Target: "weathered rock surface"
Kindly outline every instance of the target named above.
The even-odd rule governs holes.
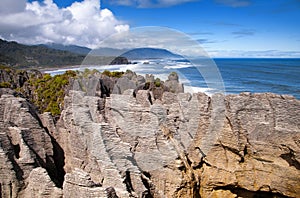
[[[50,178],[46,170],[40,167],[33,169],[30,173],[29,177],[27,179],[28,184],[27,185],[24,191],[25,192],[20,193],[20,197],[30,198],[35,197],[46,198],[59,197],[63,198],[63,194],[61,189],[56,187],[52,180]]]
[[[12,95],[7,95],[3,94],[0,99],[0,181],[1,197],[17,197],[21,195],[24,188],[32,188],[32,186],[45,188],[45,196],[48,192],[50,195],[58,195],[58,191],[53,183],[54,181],[58,185],[62,184],[57,171],[56,163],[53,156],[56,151],[53,146],[54,140],[52,140],[46,129],[42,126],[36,110],[30,103],[23,98],[19,98]],[[37,173],[31,172],[37,167],[42,167],[47,170],[47,174],[40,175],[39,178],[43,178],[43,181],[48,181],[45,183],[40,183],[40,186],[35,186],[38,182],[34,181]],[[28,192],[28,189],[25,194],[30,193],[31,197],[39,197],[39,192],[36,191]],[[49,193],[54,190],[56,193]],[[51,180],[49,178],[50,174]]]
[[[16,71],[11,69],[8,67],[5,69],[0,69],[0,84],[4,83],[5,82],[9,84],[7,84],[8,86],[6,87],[13,88],[19,88],[23,86],[25,82],[29,79],[28,73],[26,71],[22,71],[20,70],[16,72]]]
[[[226,196],[230,193],[242,197],[253,197],[257,196],[268,197],[298,197],[300,190],[300,166],[299,162],[300,152],[299,148],[300,133],[299,129],[300,101],[291,98],[272,94],[242,94],[238,96],[230,96],[226,97],[226,117],[222,131],[215,146],[208,152],[204,162],[203,170],[199,174],[201,179],[200,186],[200,193],[202,197],[216,196],[214,197]]]
[[[202,93],[195,94],[163,92],[160,99],[155,99],[153,92],[147,89],[136,90],[135,95],[133,89],[124,90],[123,94],[111,94],[107,97],[101,97],[101,87],[91,87],[97,91],[78,89],[70,91],[64,102],[64,111],[56,124],[48,113],[38,116],[27,100],[3,93],[0,100],[0,141],[0,180],[2,197],[16,197],[40,194],[55,197],[138,197],[299,197],[300,191],[300,101],[288,96],[282,96],[268,93],[264,94],[255,94],[243,93],[239,95],[215,95],[210,97]],[[59,176],[64,176],[63,185],[58,185]],[[169,81],[176,81],[176,76],[171,76]],[[130,75],[129,80],[136,77]],[[42,183],[38,184],[39,179]]]
[[[113,94],[107,99],[88,96],[81,92],[70,92],[70,96],[65,99],[66,107],[59,124],[61,143],[66,153],[66,162],[65,169],[68,174],[74,174],[75,169],[80,169],[89,175],[89,180],[98,185],[99,193],[105,189],[113,186],[118,196],[123,197],[134,196],[141,197],[146,194],[156,197],[251,197],[259,196],[266,197],[297,197],[300,191],[299,160],[299,125],[300,105],[299,101],[292,98],[270,94],[244,94],[224,97],[220,96],[209,97],[204,94],[195,94],[191,95],[187,93],[176,94],[165,91],[161,100],[149,100],[151,93],[146,90],[139,90],[134,98],[132,94],[117,95]]]
[[[168,78],[164,84],[166,86],[169,88],[170,92],[177,93],[183,93],[184,91],[184,89],[183,84],[179,83],[179,78],[177,73],[173,72],[168,76]]]
[[[130,63],[126,57],[117,57],[109,64],[112,65],[119,65],[126,64],[130,64]]]

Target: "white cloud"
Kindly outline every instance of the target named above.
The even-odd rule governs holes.
[[[26,0],[1,0],[0,13],[6,14],[9,13],[13,13],[20,12],[24,10],[26,4]]]
[[[0,15],[1,19],[0,24],[0,37],[9,40],[15,40],[22,43],[33,44],[51,42],[66,44],[73,44],[91,47],[97,46],[103,39],[112,34],[118,32],[127,31],[129,26],[116,19],[111,11],[107,9],[101,9],[100,0],[85,0],[81,2],[76,2],[66,8],[60,8],[51,0],[46,0],[42,3],[35,1],[31,3],[25,1],[23,5],[21,2],[22,7],[18,4],[16,2],[20,3],[20,0],[1,0],[0,7]],[[2,9],[9,5],[11,6],[9,11]]]
[[[106,0],[108,3],[121,5],[126,6],[132,6],[142,8],[146,8],[163,7],[168,7],[172,6],[189,2],[200,1],[198,0]]]

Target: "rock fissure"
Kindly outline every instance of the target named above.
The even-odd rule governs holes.
[[[287,163],[291,166],[295,167],[298,170],[300,170],[300,165],[299,161],[296,160],[296,158],[295,154],[293,150],[289,148],[286,148],[290,151],[287,153],[281,154],[280,157],[286,161],[287,161]]]
[[[273,197],[280,198],[291,198],[293,197],[286,196],[281,194],[277,192],[269,192],[258,190],[259,191],[254,191],[248,190],[239,186],[236,186],[228,185],[226,186],[219,186],[214,188],[214,190],[223,190],[227,191],[227,190],[231,192],[238,197],[256,198],[275,198]]]

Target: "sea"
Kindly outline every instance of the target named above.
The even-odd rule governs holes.
[[[171,72],[176,72],[179,76],[180,80],[185,86],[185,92],[204,92],[209,95],[221,92],[225,94],[237,94],[243,92],[257,93],[270,92],[283,95],[291,95],[300,100],[300,58],[217,58],[215,59],[192,59],[188,60],[184,59],[159,59],[137,60],[131,60],[132,64],[126,65],[84,65],[76,67],[45,71],[53,75],[60,74],[67,70],[83,70],[86,68],[102,71],[106,69],[113,71],[125,71],[129,69],[141,75],[150,74],[154,75],[162,80],[166,80]]]

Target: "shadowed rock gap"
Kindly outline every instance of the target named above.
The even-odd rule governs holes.
[[[43,162],[39,157],[37,153],[36,154],[34,150],[31,150],[37,155],[39,164],[41,164],[42,167],[46,169],[49,174],[50,177],[57,187],[62,188],[65,173],[64,168],[64,161],[65,157],[64,156],[64,152],[62,148],[55,139],[49,132],[49,130],[45,127],[44,127],[42,122],[40,118],[37,113],[37,111],[34,106],[30,103],[29,104],[30,114],[38,121],[39,125],[40,126],[44,129],[47,134],[51,138],[51,142],[53,147],[53,156],[46,156],[46,163]],[[29,145],[27,147],[31,148]],[[55,122],[55,119],[52,120]]]
[[[272,192],[256,191],[252,191],[236,186],[228,185],[226,186],[222,186],[214,188],[216,190],[227,190],[231,191],[231,192],[239,197],[254,198],[291,198],[293,197],[286,196],[279,193]]]
[[[128,192],[131,193],[134,191],[133,187],[131,182],[130,171],[125,171],[125,177],[124,182],[126,186]]]
[[[300,170],[300,164],[295,158],[295,156],[294,151],[289,148],[289,153],[283,154],[280,155],[281,158],[288,162],[289,165],[294,167],[298,170]]]
[[[20,152],[20,145],[19,144],[15,145],[12,144],[15,155],[18,160],[20,158],[20,154],[19,156]]]
[[[14,157],[15,156],[17,155],[15,154],[13,149],[10,149],[6,151],[7,153],[8,158],[12,164],[17,178],[19,181],[23,181],[24,179],[23,177],[24,173],[22,169],[16,161]],[[0,141],[1,144],[4,145],[4,148],[13,148],[14,144],[13,146],[12,142],[8,135],[7,137],[9,141],[10,146],[6,145],[6,143]],[[0,140],[4,140],[3,139],[0,135]]]
[[[64,163],[65,158],[64,151],[62,148],[52,136],[51,135],[51,140],[53,147],[53,159],[55,164],[56,172],[54,173],[55,179],[57,182],[55,183],[57,187],[62,188],[64,180],[65,172],[64,168],[65,162]]]

